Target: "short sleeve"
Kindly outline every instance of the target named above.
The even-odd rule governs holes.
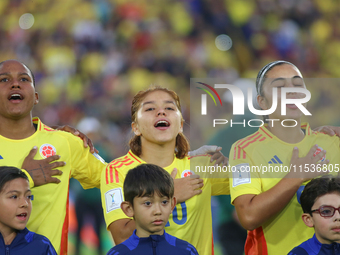
[[[190,157],[190,167],[194,173],[200,175],[200,177],[205,179],[205,181],[211,183],[211,195],[213,196],[222,195],[226,195],[230,194],[229,189],[229,183],[228,168],[220,165],[215,167],[214,162],[210,162],[211,156],[209,155],[197,155],[199,156]]]
[[[125,178],[125,176],[120,169],[117,169],[110,163],[102,173],[101,180],[101,195],[103,211],[107,229],[111,223],[117,220],[122,219],[129,218],[122,210],[120,206],[124,199],[123,185]]]
[[[32,178],[28,172],[24,169],[21,169],[25,174],[27,177],[29,181],[30,188],[33,188],[34,186],[34,182]]]
[[[230,168],[229,175],[230,179],[229,180],[231,200],[232,203],[239,196],[247,194],[252,194],[259,195],[262,191],[262,184],[261,179],[258,174],[258,173],[251,171],[251,167],[254,165],[252,161],[250,156],[240,147],[236,148],[234,143],[230,152],[229,159]]]
[[[84,148],[83,144],[81,139],[72,135],[72,137],[68,137],[69,144],[70,148],[69,148],[71,155],[71,177],[72,177],[78,180],[84,189],[94,188],[95,187],[100,188],[100,183],[101,173],[105,168],[107,164],[105,162],[97,153],[92,154],[88,148]]]

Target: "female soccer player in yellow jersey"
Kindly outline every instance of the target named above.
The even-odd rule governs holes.
[[[306,181],[324,173],[312,169],[325,169],[340,162],[339,138],[312,131],[307,123],[301,123],[300,119],[303,114],[297,106],[292,104],[286,104],[286,115],[281,115],[281,88],[306,88],[303,78],[298,68],[291,63],[284,61],[276,61],[267,65],[259,72],[256,83],[258,104],[264,110],[270,109],[273,101],[273,88],[277,88],[278,107],[267,119],[278,119],[275,123],[270,122],[265,126],[260,127],[258,131],[234,143],[231,149],[229,158],[231,166],[235,167],[236,171],[231,174],[230,184],[231,200],[235,207],[242,226],[249,230],[245,248],[245,255],[266,254],[285,255],[293,248],[313,235],[312,229],[306,227],[301,219],[302,212],[299,203],[299,198]],[[254,166],[266,166],[267,168],[282,167],[276,169],[292,169],[284,173],[272,173],[262,176],[254,171],[248,171]],[[304,93],[288,92],[287,98],[294,99],[305,98]],[[291,121],[284,121],[286,128],[279,123],[285,119],[291,119]]]
[[[175,92],[162,87],[152,87],[136,94],[132,102],[131,112],[132,116],[132,128],[135,136],[130,140],[130,151],[124,156],[112,161],[103,173],[101,180],[102,205],[107,226],[117,244],[125,240],[132,234],[135,227],[134,220],[126,216],[119,206],[123,200],[123,182],[128,171],[138,165],[145,163],[152,163],[162,167],[175,177],[175,193],[178,203],[168,221],[165,228],[168,233],[193,244],[197,249],[199,254],[213,254],[212,232],[211,195],[229,194],[229,187],[228,178],[185,178],[193,173],[190,169],[190,162],[204,166],[212,164],[209,155],[204,155],[192,157],[188,157],[189,143],[182,132],[184,122],[180,109],[180,100]]]
[[[1,166],[13,166],[26,169],[32,186],[36,185],[31,189],[35,197],[32,203],[34,208],[27,225],[29,230],[45,236],[50,240],[58,254],[67,254],[67,243],[69,208],[69,181],[71,177],[77,179],[84,188],[90,188],[99,187],[101,174],[107,164],[91,153],[89,149],[83,147],[83,141],[74,135],[52,129],[44,124],[36,117],[32,118],[32,109],[38,102],[39,96],[35,89],[35,82],[33,74],[25,64],[15,60],[8,60],[0,63],[0,140]],[[46,162],[52,170],[45,172]],[[54,161],[60,158],[64,161]],[[43,177],[37,179],[37,174]],[[40,153],[34,154],[38,149]],[[35,146],[36,150],[30,150]]]

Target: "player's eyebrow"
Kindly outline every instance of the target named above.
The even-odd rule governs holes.
[[[277,81],[285,80],[285,78],[283,78],[279,77],[281,78],[276,78],[271,81],[271,84]]]
[[[21,191],[15,190],[11,190],[9,191],[5,194],[14,193],[21,193]],[[28,189],[23,193],[25,193],[32,192],[30,191],[32,190]]]
[[[29,74],[24,72],[25,73],[19,73],[19,75],[25,75],[29,76]]]
[[[288,79],[294,79],[298,78],[302,80],[304,79],[300,76],[296,75],[296,76],[291,77],[293,78],[285,78],[281,77],[273,79],[271,82],[271,84],[276,81],[278,81]]]
[[[11,73],[6,72],[4,73],[0,73],[0,76],[5,75],[10,75]],[[25,75],[29,76],[29,74],[24,72],[23,73],[19,73],[19,75]]]
[[[143,103],[142,102],[142,106],[146,105],[147,104],[155,104],[155,101],[148,101]],[[174,101],[168,100],[164,100],[164,103],[170,103],[176,105]]]
[[[304,79],[300,76],[295,76],[291,78],[294,79],[298,78],[302,80]]]
[[[5,194],[16,193],[20,193],[20,191],[16,190],[11,190],[9,191]]]

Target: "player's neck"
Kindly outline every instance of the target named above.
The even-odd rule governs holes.
[[[36,131],[32,121],[32,118],[29,114],[29,116],[19,119],[14,119],[4,118],[0,116],[0,135],[7,138],[12,139],[24,139],[34,134],[35,132]]]
[[[14,239],[16,237],[17,233],[15,230],[11,229],[0,229],[0,232],[4,240],[5,245],[10,245]]]
[[[143,141],[142,144],[142,153],[140,156],[141,159],[148,163],[154,164],[164,168],[172,164],[173,161],[175,156],[174,151],[175,153],[175,144],[171,143],[163,144],[161,145],[147,142]]]
[[[151,236],[149,235],[163,235],[164,233],[164,229],[161,230],[156,232],[151,232],[140,227],[139,228],[136,224],[136,235],[140,238],[147,238]]]
[[[273,127],[270,125],[267,126],[267,129],[278,138],[284,142],[293,144],[301,142],[304,139],[305,135],[301,128],[301,123],[299,120],[297,124],[295,127],[283,127],[283,126],[279,124],[274,125]]]

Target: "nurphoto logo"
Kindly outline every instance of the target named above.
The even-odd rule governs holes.
[[[280,95],[281,101],[281,115],[286,116],[286,105],[294,105],[305,115],[312,115],[303,104],[307,103],[311,97],[311,92],[304,88],[290,87],[282,87]],[[196,82],[208,88],[216,95],[222,107],[222,101],[216,89],[228,89],[231,93],[233,101],[233,115],[245,115],[245,96],[240,88],[234,85],[228,84],[214,84],[214,87],[205,83]],[[277,109],[278,103],[278,88],[273,86],[272,93],[272,98],[273,100],[271,108],[266,110],[260,109],[255,109],[253,99],[253,93],[251,88],[248,88],[247,93],[247,105],[250,112],[256,115],[266,116],[272,114]],[[207,94],[211,97],[217,107],[216,100],[210,91],[204,88],[196,87],[207,93],[201,94],[201,115],[207,115]],[[260,127],[264,125],[264,121],[261,119],[250,119],[247,124],[251,127]],[[287,127],[292,127],[297,125],[296,121],[292,119],[286,119],[281,121],[281,125]],[[227,124],[229,121],[225,119],[213,119],[213,127],[222,124]],[[291,98],[286,96],[290,93],[303,94],[304,98]],[[273,126],[275,121],[280,121],[277,119],[266,119],[265,121]],[[230,119],[230,125],[236,124],[246,126],[246,121],[233,123]],[[295,122],[295,125],[285,125],[285,122]],[[253,123],[258,121],[259,125]]]

